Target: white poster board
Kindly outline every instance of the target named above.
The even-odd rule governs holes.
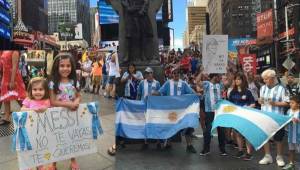
[[[202,51],[203,59],[202,57],[203,62],[204,72],[209,74],[212,73],[226,73],[227,64],[228,60],[228,35],[204,35],[203,38],[203,47]]]
[[[44,113],[27,112],[27,118],[25,126],[28,135],[32,150],[21,151],[17,151],[18,155],[19,169],[26,169],[54,162],[68,159],[97,152],[96,142],[93,138],[92,127],[92,115],[89,111],[86,104],[80,104],[80,105],[77,111],[71,111],[65,108],[58,107],[50,108]],[[13,127],[17,127],[15,123]]]

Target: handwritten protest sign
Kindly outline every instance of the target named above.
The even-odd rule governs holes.
[[[100,135],[102,132],[101,126],[97,114],[99,110],[97,103],[89,103],[87,104],[80,104],[80,105],[77,111],[71,111],[65,108],[55,107],[57,108],[49,108],[45,113],[25,112],[19,112],[13,113],[15,132],[13,139],[13,145],[16,149],[18,154],[19,168],[24,169],[30,168],[49,163],[68,159],[72,157],[80,156],[97,152],[95,140],[98,130]],[[28,136],[27,144],[31,150],[24,150],[24,144],[26,140],[26,136]],[[25,122],[22,127],[21,121]]]
[[[203,60],[204,72],[209,74],[212,73],[225,73],[227,72],[226,67],[227,69],[228,59],[228,35],[204,35],[203,38],[203,47],[202,51],[203,55]]]

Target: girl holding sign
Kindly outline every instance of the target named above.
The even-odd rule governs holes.
[[[64,107],[74,111],[78,109],[81,99],[81,97],[79,91],[80,85],[78,81],[77,82],[76,71],[75,63],[74,59],[71,54],[67,53],[60,53],[55,57],[52,68],[51,73],[51,80],[49,84],[50,92],[50,96],[51,106],[58,107]],[[73,170],[78,170],[80,169],[78,164],[75,159],[76,158],[71,158],[71,162],[70,167]],[[56,163],[53,163],[50,169],[52,170],[56,170]]]
[[[46,109],[50,107],[50,103],[49,90],[47,82],[44,78],[40,77],[36,77],[31,79],[28,85],[27,94],[28,95],[26,99],[23,101],[23,105],[20,111],[33,110],[36,112],[45,112]],[[45,167],[43,166],[38,166],[37,169],[40,170],[45,170]]]

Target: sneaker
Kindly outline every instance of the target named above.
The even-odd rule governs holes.
[[[232,157],[239,158],[240,158],[244,156],[244,152],[243,151],[239,151]]]
[[[253,155],[247,153],[247,154],[244,155],[243,159],[244,161],[248,161],[252,160],[253,156]]]
[[[227,152],[225,150],[220,152],[220,156],[228,156]]]
[[[291,163],[288,164],[281,169],[285,170],[295,170],[295,165]]]
[[[191,153],[196,153],[197,152],[193,146],[194,145],[190,145],[186,147],[186,152]]]
[[[198,137],[196,135],[192,134],[191,137],[193,139],[198,139]]]
[[[285,164],[285,163],[282,156],[277,156],[276,159],[277,164],[279,167],[283,167]]]
[[[149,146],[149,145],[144,143],[141,149],[143,150],[147,150]]]
[[[209,154],[211,152],[208,150],[204,149],[198,154],[201,156],[205,156]]]
[[[273,160],[271,155],[265,155],[262,160],[259,161],[259,164],[264,165],[265,165],[273,163]]]

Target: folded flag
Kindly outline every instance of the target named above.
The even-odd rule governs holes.
[[[275,113],[266,112],[259,110],[251,108],[238,106],[228,101],[223,100],[217,103],[216,110],[216,115],[213,124],[212,131],[218,127],[223,127],[232,128],[236,130],[249,141],[250,144],[257,150],[261,148],[266,142],[268,142],[271,137],[278,131],[286,125],[292,120],[292,117],[282,115]]]
[[[144,101],[132,100],[124,99],[122,98],[117,101],[116,106],[116,122],[115,120],[116,126],[116,136],[119,136],[127,138],[138,139],[145,139],[145,125],[146,121],[145,117],[146,109],[146,104]]]
[[[146,122],[146,130],[147,138],[156,139],[167,139],[175,135],[179,131],[186,128],[197,128],[199,125],[199,97],[195,95],[183,95],[181,96],[149,96],[147,101]]]

